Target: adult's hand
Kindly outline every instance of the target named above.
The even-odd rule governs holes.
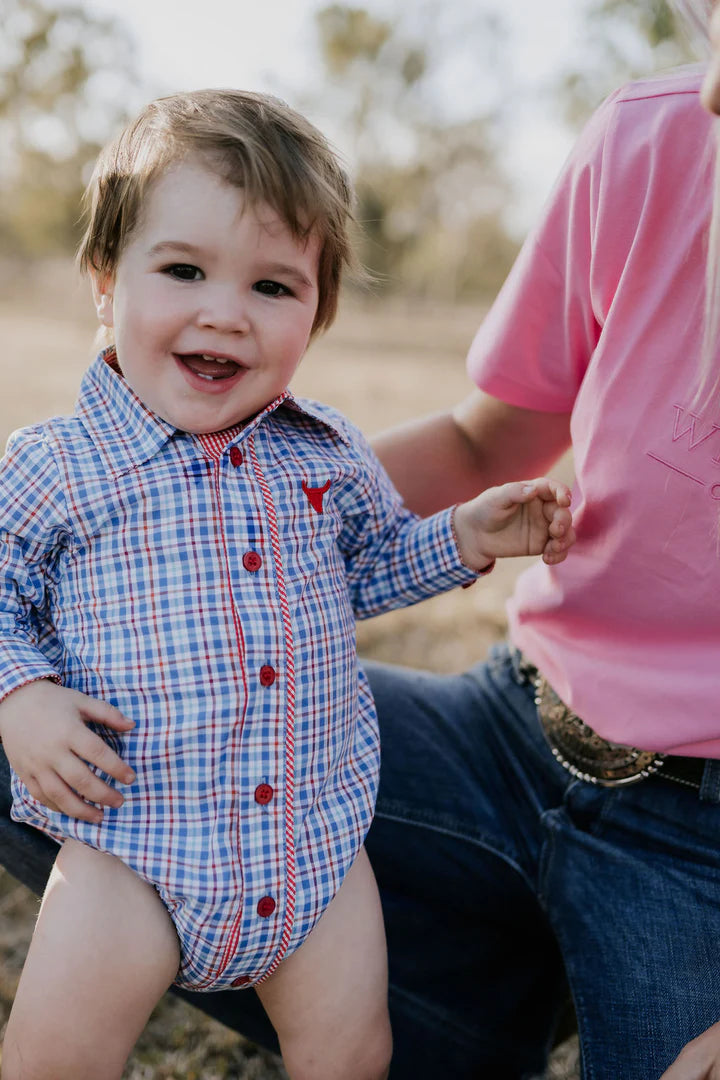
[[[661,1075],[660,1080],[720,1080],[720,1021],[685,1046],[673,1064]]]

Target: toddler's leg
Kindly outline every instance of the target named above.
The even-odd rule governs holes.
[[[7,1028],[2,1056],[2,1080],[118,1080],[128,1057],[154,1006],[175,977],[179,962],[179,945],[173,924],[156,891],[115,858],[68,839],[60,851],[44,897]]]
[[[369,861],[363,847],[339,891],[304,944],[283,963],[274,975],[256,989],[278,1035],[284,1063],[292,1080],[383,1080],[388,1074],[392,1045],[387,1006],[387,967],[384,931],[379,898]]]

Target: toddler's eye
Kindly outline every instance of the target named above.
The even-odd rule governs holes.
[[[163,268],[163,273],[178,280],[185,281],[191,281],[200,280],[203,275],[201,270],[197,267],[190,264],[173,264]]]
[[[292,295],[291,290],[284,285],[278,282],[270,280],[260,280],[252,287],[257,291],[263,295],[272,297],[281,296]]]

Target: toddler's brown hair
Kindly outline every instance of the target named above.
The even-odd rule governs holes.
[[[199,157],[208,168],[230,184],[242,189],[250,205],[265,202],[276,212],[299,241],[315,233],[320,241],[318,276],[319,297],[312,335],[329,327],[336,314],[340,284],[344,268],[359,271],[350,236],[353,219],[353,188],[334,151],[319,130],[299,113],[274,96],[231,89],[207,89],[162,97],[150,103],[100,154],[85,195],[87,226],[77,255],[82,269],[113,276],[129,236],[140,220],[150,185],[169,168],[188,157]]]

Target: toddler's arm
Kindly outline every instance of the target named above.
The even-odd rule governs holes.
[[[497,556],[541,554],[547,563],[561,562],[575,539],[570,512],[570,490],[562,483],[544,478],[491,488],[471,501],[422,519],[408,510],[364,436],[349,421],[330,410],[325,410],[348,446],[350,459],[357,469],[353,483],[345,482],[334,490],[335,506],[343,516],[343,528],[336,543],[344,558],[346,579],[356,617],[363,619],[418,602],[462,584],[470,584],[479,571],[488,569]]]
[[[93,722],[120,731],[128,731],[135,725],[113,706],[47,680],[37,680],[19,687],[0,703],[0,735],[10,764],[33,797],[52,809],[89,822],[100,823],[104,812],[95,803],[119,808],[123,801],[121,794],[94,773],[88,763],[96,766],[119,782],[129,784],[135,780],[134,773],[98,735],[87,728],[86,723]]]
[[[123,732],[135,726],[114,707],[59,685],[61,672],[55,668],[59,658],[54,650],[48,580],[59,580],[67,549],[72,547],[74,536],[62,478],[43,425],[14,433],[0,467],[0,729],[8,760],[32,796],[53,809],[90,822],[102,819],[102,810],[89,802],[119,807],[123,797],[89,768],[94,765],[119,782],[132,783],[133,773],[86,723],[94,722]]]
[[[570,508],[571,494],[565,483],[544,478],[510,483],[488,489],[472,500],[461,504],[456,508],[454,521],[460,555],[467,566],[477,570],[483,569],[496,558],[532,555],[541,555],[547,564],[552,565],[564,560],[575,539]]]

